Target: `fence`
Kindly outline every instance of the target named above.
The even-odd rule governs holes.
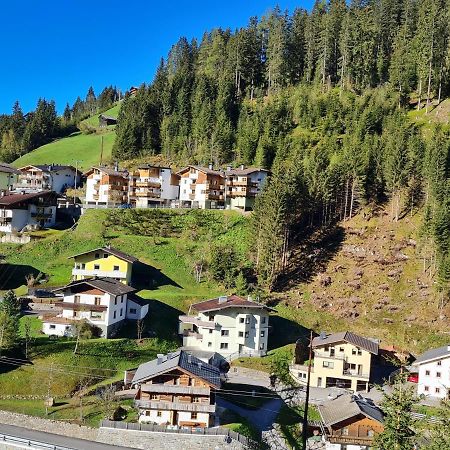
[[[238,433],[223,427],[205,428],[198,428],[188,427],[180,428],[176,426],[171,427],[162,425],[139,423],[131,423],[118,421],[102,420],[100,427],[107,428],[120,429],[134,431],[141,431],[165,433],[174,433],[201,436],[201,435],[208,436],[223,436],[226,438],[234,440],[249,448],[257,448],[257,443],[254,441]]]
[[[21,438],[4,434],[0,434],[0,444],[9,444],[15,446],[19,446],[23,448],[37,449],[52,450],[74,450],[69,448],[37,441]]]

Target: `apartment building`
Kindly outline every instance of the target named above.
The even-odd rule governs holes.
[[[100,166],[92,168],[83,175],[86,177],[86,193],[83,208],[114,208],[128,203],[128,188],[129,182],[128,178],[129,174],[124,170],[119,170],[117,166],[113,168]]]
[[[26,193],[8,192],[0,194],[0,232],[10,233],[20,231],[27,226],[33,226],[43,228],[54,226],[56,221],[57,196],[54,192],[48,191]]]
[[[72,279],[75,281],[96,277],[106,277],[111,278],[126,284],[130,284],[132,275],[133,265],[138,259],[110,246],[98,248],[70,257],[74,259],[74,266],[72,270]]]
[[[185,206],[195,208],[207,209],[214,208],[224,208],[225,177],[222,172],[214,170],[211,164],[208,168],[190,165],[178,172],[180,177],[179,186],[179,198],[181,206]]]
[[[326,450],[365,450],[373,447],[375,436],[384,431],[384,415],[381,409],[373,403],[373,400],[357,395],[346,395],[318,406],[324,432],[323,439]]]
[[[416,359],[413,364],[413,368],[417,369],[419,374],[418,381],[418,394],[443,399],[447,398],[450,399],[450,345],[446,345],[438,348],[429,350],[425,352]]]
[[[311,369],[311,376],[310,385],[314,387],[336,387],[345,388],[354,391],[368,391],[372,372],[373,357],[379,354],[379,345],[377,341],[362,337],[348,331],[331,334],[322,333],[311,341],[314,355],[313,365]],[[294,363],[290,365],[291,376],[300,384],[306,385],[308,366]]]
[[[107,338],[114,337],[126,319],[135,320],[143,319],[148,312],[148,302],[134,295],[135,289],[125,284],[110,278],[94,278],[74,281],[64,287],[54,290],[63,294],[63,300],[55,305],[63,311],[56,316],[43,318],[43,332],[48,335],[63,336],[73,335],[73,325],[76,321],[84,319],[97,329],[100,335]]]
[[[166,355],[159,355],[156,359],[140,365],[134,374],[132,381],[132,386],[138,389],[135,398],[135,404],[139,411],[139,422],[182,427],[205,427],[213,426],[216,409],[214,392],[221,387],[220,373],[218,369],[182,350]]]
[[[225,177],[226,181],[225,186],[225,207],[229,209],[239,209],[245,211],[251,210],[253,209],[256,196],[259,195],[263,188],[269,174],[269,171],[259,168],[246,168],[242,166],[236,170],[228,167],[225,173]]]
[[[129,201],[135,208],[146,208],[155,207],[161,205],[170,205],[171,202],[178,199],[179,191],[179,176],[173,173],[169,167],[163,167],[148,165],[139,166],[130,176],[129,185]]]
[[[17,183],[18,177],[21,172],[19,170],[8,164],[0,162],[0,192],[5,191],[9,191],[13,189],[13,185]]]
[[[235,295],[230,295],[212,299],[192,305],[190,309],[196,314],[179,316],[179,333],[183,338],[183,346],[186,350],[202,352],[203,354],[216,353],[227,359],[233,359],[243,355],[252,356],[262,356],[266,354],[268,346],[269,322],[269,313],[272,309],[260,303],[254,302],[249,298],[245,298]]]
[[[63,193],[66,189],[79,185],[80,179],[80,174],[74,166],[50,164],[48,165],[30,165],[19,168],[20,173],[18,180],[14,187],[17,190],[23,190],[26,192],[33,191],[50,190],[59,193]]]

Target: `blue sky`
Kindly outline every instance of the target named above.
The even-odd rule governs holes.
[[[0,29],[0,113],[10,113],[14,100],[19,99],[24,111],[33,110],[39,97],[55,100],[60,112],[68,101],[72,104],[78,95],[83,96],[91,84],[97,93],[106,85],[116,85],[125,91],[130,86],[151,80],[161,56],[165,56],[173,43],[181,36],[200,38],[204,31],[214,27],[235,28],[246,24],[250,16],[263,14],[278,3],[281,9],[293,10],[297,6],[310,7],[313,0],[193,0],[189,1],[117,0],[5,0],[0,3],[1,24]]]

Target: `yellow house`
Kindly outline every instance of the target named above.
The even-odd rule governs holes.
[[[74,267],[72,271],[72,275],[73,281],[81,280],[94,277],[105,277],[112,278],[125,284],[130,284],[131,280],[133,265],[138,259],[109,246],[105,247],[99,248],[80,254],[70,257],[74,259]]]
[[[362,337],[348,331],[331,334],[322,333],[311,342],[314,354],[313,365],[311,369],[310,387],[336,387],[348,389],[354,391],[368,391],[372,370],[373,356],[378,355],[379,345],[377,341]],[[290,369],[291,376],[300,384],[306,384],[308,367],[300,364],[291,364]]]
[[[18,176],[20,173],[20,171],[8,164],[0,162],[0,191],[6,191],[11,190],[12,186],[17,182]]]

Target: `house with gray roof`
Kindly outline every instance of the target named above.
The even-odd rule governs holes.
[[[74,167],[70,165],[61,165],[51,163],[53,164],[37,165],[30,165],[19,168],[20,174],[17,182],[14,186],[15,189],[21,191],[38,191],[49,190],[59,193],[63,193],[66,189],[79,185],[81,173]]]
[[[131,381],[132,386],[137,389],[135,404],[139,411],[139,422],[181,427],[208,427],[213,424],[216,410],[214,392],[221,388],[221,379],[219,369],[197,358],[193,355],[183,350],[165,355],[159,354],[156,359],[140,365],[135,371]]]
[[[443,399],[450,397],[450,344],[441,347],[429,350],[420,355],[414,362],[413,366],[418,372],[418,394]]]

